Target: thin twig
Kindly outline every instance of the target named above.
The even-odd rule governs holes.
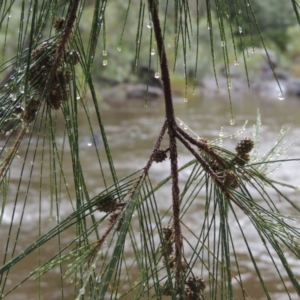
[[[221,178],[214,172],[206,161],[199,155],[183,137],[177,132],[176,131],[176,136],[189,151],[194,155],[197,160],[201,165],[205,171],[207,173],[208,173],[220,189],[224,195],[226,197],[236,204],[239,208],[245,212],[245,211],[241,205],[236,201],[232,195],[228,190],[228,189],[221,180]]]
[[[167,121],[165,121],[160,132],[158,137],[154,145],[152,153],[144,169],[142,174],[138,178],[128,195],[128,199],[126,202],[126,204],[130,201],[135,192],[137,188],[145,179],[154,160],[155,155],[160,146],[163,137],[166,131],[167,127]],[[95,253],[97,253],[102,246],[104,242],[116,224],[119,219],[120,218],[116,218],[108,227],[104,233],[101,237],[97,242],[97,244],[93,251],[89,260],[89,263],[91,263],[95,257]],[[120,206],[120,216],[122,212],[125,208],[127,206],[123,204],[121,208]]]
[[[170,77],[169,72],[167,60],[162,33],[159,17],[157,5],[155,0],[149,0],[149,6],[152,17],[153,27],[156,39],[159,57],[160,57],[161,77],[163,84],[166,117],[171,126],[176,124],[174,112],[173,101],[172,97]]]
[[[16,153],[24,135],[28,126],[28,124],[24,125],[24,126],[19,134],[16,139],[9,154],[5,160],[4,164],[3,165],[0,169],[0,182],[1,182],[7,171],[7,170],[11,163]]]
[[[223,159],[206,143],[200,140],[198,140],[190,136],[188,133],[178,126],[177,127],[177,132],[178,132],[188,141],[192,144],[196,146],[208,155],[213,159],[222,167],[225,169],[228,167],[225,163]]]
[[[201,165],[202,167],[211,177],[215,181],[219,179],[219,176],[213,171],[208,163],[202,158],[200,154],[196,152],[188,142],[177,132],[176,131],[176,136],[181,142],[194,156]]]
[[[178,163],[177,161],[178,157],[176,139],[175,132],[176,134],[176,125],[171,88],[170,78],[167,60],[159,17],[158,8],[157,9],[158,2],[154,0],[148,0],[150,10],[152,17],[153,26],[157,44],[158,52],[160,60],[161,74],[161,78],[163,83],[164,97],[165,102],[166,118],[168,122],[169,143],[172,184],[172,197],[173,219],[175,249],[176,272],[175,275],[176,287],[179,287],[181,280],[182,265],[181,258],[183,251],[183,243],[180,222],[180,195],[178,175]]]
[[[67,18],[65,22],[64,30],[63,31],[56,49],[55,58],[53,65],[53,66],[50,79],[50,84],[55,76],[58,69],[60,67],[62,58],[63,58],[66,47],[69,42],[73,32],[75,22],[77,18],[76,16],[80,0],[72,0],[70,6],[70,10]]]
[[[156,154],[159,149],[160,145],[167,128],[167,120],[166,120],[163,125],[160,132],[158,137],[154,145],[152,152],[148,161],[144,169],[145,174],[147,175],[150,168],[154,160]]]

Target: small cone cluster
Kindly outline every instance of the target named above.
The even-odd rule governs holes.
[[[113,196],[107,195],[107,197],[103,198],[100,203],[100,201],[98,202],[96,206],[99,211],[102,212],[109,213],[114,212],[117,208],[117,204],[116,200]]]
[[[236,157],[233,159],[233,163],[243,166],[244,165],[250,161],[250,157],[249,152],[253,149],[254,145],[254,143],[252,139],[245,137],[247,138],[242,139],[237,145],[235,149],[237,153]]]
[[[114,196],[110,195],[106,195],[96,204],[96,208],[101,212],[106,212],[104,213],[110,214],[108,220],[108,225],[109,227],[117,223],[116,231],[117,230],[118,232],[121,228],[124,221],[124,217],[119,218],[122,212],[122,208],[127,204],[124,202],[117,202],[117,200]]]
[[[26,103],[25,109],[22,115],[23,122],[31,123],[35,118],[41,102],[41,99],[45,98],[52,109],[57,110],[61,107],[62,103],[68,99],[70,92],[69,85],[73,78],[73,75],[68,66],[75,65],[79,62],[79,56],[78,52],[72,49],[67,50],[63,48],[62,58],[57,69],[53,70],[53,66],[56,59],[56,52],[58,45],[55,41],[45,41],[38,47],[32,51],[31,56],[32,60],[28,75],[28,80],[30,87],[34,90],[34,94]],[[56,31],[62,31],[64,27],[65,21],[62,17],[55,20],[53,25]],[[53,76],[48,76],[54,72]]]
[[[43,97],[45,95],[51,108],[56,110],[60,108],[63,101],[67,100],[69,96],[69,84],[73,77],[72,71],[68,70],[67,65],[74,65],[78,63],[79,59],[79,54],[75,51],[65,51],[62,62],[60,66],[56,71],[51,82],[48,82],[49,74],[51,74],[53,65],[55,58],[55,53],[56,47],[54,43],[47,41],[37,48],[32,51],[32,60],[33,64],[29,72],[29,83],[38,91],[39,97]],[[45,89],[49,91],[48,93],[45,93]],[[50,87],[47,89],[47,85]]]
[[[198,297],[201,295],[206,287],[205,281],[201,278],[191,276],[185,281],[184,288],[185,299],[190,300],[197,300],[202,298]],[[165,249],[167,253],[168,257],[167,261],[164,261],[164,264],[169,266],[174,272],[176,268],[176,260],[174,254],[173,256],[174,250],[173,248],[174,244],[174,232],[172,227],[168,226],[164,226],[162,229],[164,241],[165,241]],[[166,296],[171,296],[172,292],[168,282],[163,286],[161,286],[162,294]],[[187,265],[182,263],[183,274],[185,274],[187,269]],[[162,252],[162,245],[160,249]]]
[[[154,161],[158,163],[163,162],[167,157],[167,156],[166,152],[168,151],[162,149],[158,149],[160,150],[157,150],[156,155],[155,153]]]

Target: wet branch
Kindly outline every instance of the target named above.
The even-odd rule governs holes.
[[[157,2],[154,0],[148,0],[149,8],[151,13],[154,31],[156,39],[159,57],[160,57],[161,77],[163,84],[166,117],[168,125],[170,156],[171,169],[172,185],[172,197],[173,219],[174,238],[175,250],[176,271],[175,275],[176,281],[176,285],[178,288],[181,280],[182,264],[181,258],[183,251],[183,242],[180,221],[180,194],[178,176],[178,158],[176,138],[176,125],[171,88],[170,78],[167,60],[162,33],[159,17]]]
[[[77,17],[76,18],[78,8],[79,6],[80,0],[73,0],[71,2],[68,16],[65,22],[64,28],[60,38],[60,40],[57,46],[55,54],[55,61],[54,59],[53,67],[50,79],[50,83],[51,83],[56,74],[56,73],[60,66],[63,58],[65,49],[69,42],[73,32],[74,27]]]
[[[180,208],[180,195],[178,173],[178,162],[177,139],[187,148],[200,164],[203,169],[215,183],[219,188],[225,199],[232,201],[239,207],[243,209],[232,194],[226,183],[224,174],[228,168],[228,165],[222,156],[217,153],[205,140],[198,140],[194,138],[176,124],[171,87],[170,77],[163,38],[158,11],[158,2],[154,0],[148,0],[149,8],[152,18],[153,26],[160,60],[161,76],[163,84],[165,111],[166,119],[154,145],[152,152],[142,173],[138,178],[128,194],[127,200],[118,212],[118,216],[110,223],[106,231],[98,242],[96,248],[97,251],[102,245],[104,241],[115,226],[117,222],[121,222],[121,213],[125,210],[127,205],[133,198],[139,186],[144,182],[153,163],[156,159],[163,138],[166,132],[169,134],[169,148],[163,152],[170,151],[170,163],[172,183],[172,196],[173,224],[175,255],[174,256],[175,293],[178,293],[184,282],[186,269],[184,259],[183,239],[181,227]],[[210,166],[212,162],[216,162],[220,169],[220,173]],[[200,153],[195,150],[193,146],[195,146],[199,149]],[[210,159],[205,159],[207,155]]]

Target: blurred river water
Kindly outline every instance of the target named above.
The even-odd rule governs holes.
[[[228,100],[219,98],[199,99],[194,98],[185,103],[182,98],[175,99],[175,110],[177,117],[198,135],[213,140],[218,138],[222,126],[223,135],[232,135],[241,130],[246,120],[249,120],[246,129],[235,138],[227,138],[222,141],[224,147],[233,152],[236,144],[243,137],[252,136],[253,126],[256,122],[258,108],[262,117],[260,152],[262,156],[272,148],[282,127],[291,128],[287,142],[295,142],[288,152],[290,158],[300,157],[300,119],[300,99],[268,100],[250,97],[233,100],[234,125],[230,125],[231,118]],[[19,231],[18,243],[11,242],[7,250],[5,242],[0,247],[0,257],[15,248],[15,254],[20,252],[59,221],[68,215],[72,210],[69,202],[62,199],[58,206],[52,207],[53,186],[49,184],[49,170],[44,169],[40,162],[49,158],[40,142],[35,156],[29,154],[25,164],[22,158],[26,155],[27,143],[23,141],[19,150],[20,159],[15,159],[10,174],[10,184],[0,232],[4,242],[7,236],[11,219],[14,215],[14,224],[9,235],[14,236]],[[146,109],[143,103],[134,101],[113,107],[105,103],[100,103],[101,113],[117,174],[120,178],[128,175],[144,166],[149,156],[164,119],[164,109],[162,100],[150,103]],[[8,295],[5,299],[37,299],[40,292],[44,299],[62,299],[61,280],[65,280],[64,289],[65,299],[74,299],[73,286],[64,278],[60,278],[60,268],[54,268],[49,274],[41,278],[42,283],[30,279]],[[95,142],[100,155],[104,155],[103,143],[99,134],[95,132],[94,139],[90,135],[88,124],[79,120],[79,141],[82,167],[86,175],[86,180],[91,196],[96,195],[104,189],[101,179],[101,174],[95,164]],[[270,259],[257,235],[253,231],[253,241],[249,241],[256,261],[264,271],[265,281],[272,294],[272,300],[287,299],[279,280],[275,278],[269,268]],[[265,300],[261,287],[258,288],[258,281],[245,246],[238,246],[236,252],[243,269],[244,289],[249,292],[252,300]],[[38,255],[32,254],[18,264],[17,268],[12,268],[7,278],[5,291],[7,291],[28,275],[34,266],[38,265],[40,259]],[[300,162],[286,162],[270,175],[276,180],[300,187]],[[158,182],[170,174],[168,161],[161,164],[155,164],[150,172],[154,181]],[[57,250],[57,241],[50,241],[40,249],[40,257],[50,258]],[[192,228],[196,228],[199,218],[197,209],[189,212],[185,219],[185,223]],[[64,174],[71,194],[72,192],[72,163],[64,163]],[[179,165],[182,166],[193,157],[179,145]],[[300,206],[299,192],[286,188],[281,189]],[[288,258],[300,281],[300,262],[288,254]],[[242,213],[240,221],[250,236],[254,228]],[[169,190],[164,187],[158,197],[163,197],[167,202]],[[65,157],[72,155],[67,144],[63,147]],[[183,171],[180,177],[181,184],[188,178],[188,174]],[[62,139],[63,133],[58,130],[56,135],[57,143]],[[31,145],[39,138],[43,138],[41,132],[32,138]],[[66,233],[60,237],[63,242],[71,239]],[[95,113],[90,109],[91,122],[97,119]],[[104,172],[110,173],[108,163],[103,163]],[[16,192],[19,188],[18,204],[15,208]],[[20,169],[23,173],[24,180],[20,183]],[[240,233],[236,227],[236,239],[238,240]],[[294,215],[294,211],[289,209],[286,213]],[[274,201],[281,207],[280,199]],[[61,211],[57,217],[56,207]],[[198,209],[203,208],[203,204],[199,203]],[[26,199],[26,203],[21,203],[21,199]],[[166,209],[171,203],[166,203]],[[298,299],[296,295],[291,299]],[[41,192],[44,196],[41,200]]]

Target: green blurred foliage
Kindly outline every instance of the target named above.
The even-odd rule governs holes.
[[[291,71],[294,76],[300,77],[300,37],[299,26],[298,24],[294,26],[289,28],[288,27],[287,33],[290,38],[289,39],[287,45],[286,50],[288,57],[285,57],[285,64],[289,67]]]
[[[294,63],[299,61],[300,46],[297,38],[299,34],[295,24],[297,21],[290,1],[284,1],[270,0],[245,2],[240,0],[228,0],[228,6],[217,12],[217,6],[211,3],[212,13],[212,27],[208,30],[207,10],[205,1],[200,1],[197,6],[196,2],[189,0],[190,22],[184,25],[182,30],[189,30],[189,39],[183,42],[181,38],[176,46],[176,37],[174,29],[174,5],[170,0],[166,11],[165,8],[166,2],[160,2],[161,21],[166,24],[165,32],[166,50],[168,55],[170,67],[177,78],[182,76],[183,85],[185,72],[191,82],[194,81],[194,76],[196,71],[196,81],[200,81],[204,76],[213,74],[210,34],[213,38],[213,53],[217,72],[224,67],[224,47],[221,47],[221,40],[218,22],[222,17],[226,39],[225,43],[227,50],[229,64],[233,64],[234,60],[243,61],[239,51],[235,52],[233,42],[241,48],[247,49],[252,47],[261,48],[262,46],[251,10],[254,12],[267,48],[279,52],[284,51]],[[138,24],[140,8],[140,1],[132,1],[127,18],[125,22],[129,1],[119,1],[113,0],[108,2],[105,22],[105,30],[101,33],[95,57],[93,75],[97,82],[112,84],[119,82],[138,82],[140,78],[134,75],[135,61],[137,54],[137,47],[141,46],[138,55],[138,66],[148,66],[155,71],[159,70],[157,51],[153,32],[151,40],[151,30],[146,26],[150,20],[147,5],[145,5],[144,16],[144,23],[140,25],[142,29],[141,38],[137,39]],[[11,14],[11,18],[7,18],[9,26],[0,28],[0,43],[7,43],[5,53],[0,53],[2,63],[10,58],[11,54],[17,52],[16,36],[18,32],[21,7],[22,2],[20,0],[20,6],[14,5]],[[93,6],[88,4],[95,1],[90,0],[85,7],[79,27],[84,44],[88,45],[89,31],[92,20]],[[47,22],[40,41],[46,36],[45,32],[51,30],[53,19],[61,15],[58,11],[53,12],[50,18],[46,18]],[[186,59],[184,58],[183,43],[186,43]],[[295,74],[300,75],[300,70],[292,70]],[[151,49],[155,50],[155,55],[150,55]],[[107,56],[103,56],[103,50],[107,52]],[[231,17],[231,28],[228,22]],[[197,38],[200,42],[197,49]],[[283,66],[287,67],[288,59]],[[241,26],[242,34],[238,31]],[[102,65],[105,60],[107,65]],[[198,53],[198,61],[195,60]],[[8,35],[5,34],[8,29]]]
[[[228,0],[228,6],[231,19],[243,28],[243,34],[249,37],[253,43],[253,47],[262,47],[262,43],[259,34],[259,30],[265,43],[274,43],[281,51],[285,51],[287,48],[287,44],[290,38],[288,31],[288,27],[295,25],[297,21],[292,5],[291,1],[263,0],[248,1],[248,2],[232,0]],[[239,33],[237,30],[236,32],[237,36]],[[254,19],[253,13],[255,15]]]
[[[100,80],[107,79],[109,83],[120,82],[134,82],[140,79],[134,76],[135,60],[137,54],[136,49],[140,42],[140,51],[138,54],[138,66],[148,66],[155,71],[159,70],[157,51],[153,31],[151,36],[151,30],[147,26],[149,22],[147,7],[145,13],[144,23],[142,29],[142,37],[138,42],[137,35],[138,25],[139,5],[135,4],[129,11],[126,23],[121,23],[120,20],[124,21],[127,10],[127,3],[112,1],[107,5],[107,16],[105,20],[105,36],[103,33],[96,53],[95,62],[93,73],[96,79]],[[212,29],[208,30],[207,19],[203,15],[203,5],[199,7],[199,19],[191,6],[191,22],[185,26],[184,30],[189,30],[189,35],[190,41],[183,41],[180,38],[177,45],[174,29],[174,19],[173,12],[169,6],[166,16],[164,6],[161,10],[161,20],[166,24],[165,33],[166,49],[168,56],[170,68],[176,73],[184,78],[185,66],[187,75],[193,77],[195,72],[196,58],[198,52],[197,79],[201,79],[205,75],[213,73],[212,66],[212,54],[210,46],[210,30],[212,31],[214,47],[214,57],[219,66],[223,61],[223,50],[221,46],[221,40],[216,17],[212,12]],[[81,22],[80,26],[83,37],[85,24],[91,22],[90,17],[92,13],[88,7],[83,13],[83,18],[87,22]],[[182,44],[186,42],[186,60],[185,60]],[[150,55],[152,48],[155,52],[155,55]],[[107,66],[102,66],[105,60],[107,61]],[[197,50],[197,37],[200,42]],[[103,56],[103,51],[107,52],[107,56]],[[124,26],[124,35],[121,34]],[[228,42],[228,48],[232,44]]]

